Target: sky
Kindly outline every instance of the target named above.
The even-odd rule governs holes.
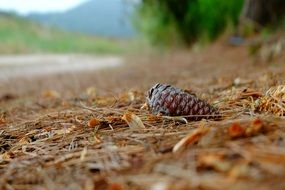
[[[87,0],[0,0],[0,10],[14,11],[20,14],[26,15],[32,12],[44,13],[49,12],[64,11],[74,7],[78,5]]]

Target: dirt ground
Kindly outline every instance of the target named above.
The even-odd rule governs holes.
[[[27,77],[33,76],[32,77],[47,75],[65,73],[77,72],[84,71],[101,69],[103,68],[119,66],[122,62],[121,57],[115,56],[96,56],[77,54],[37,54],[33,55],[4,55],[0,56],[0,80],[4,80],[8,81],[12,78]]]
[[[222,40],[200,51],[174,50],[162,53],[143,53],[139,55],[127,56],[122,66],[94,71],[56,74],[45,76],[32,76],[12,79],[0,82],[0,189],[107,189],[111,190],[130,189],[149,189],[156,190],[191,189],[285,189],[285,123],[284,118],[285,80],[284,49],[274,56],[250,55],[248,46],[232,47]],[[145,101],[145,92],[156,83],[166,83],[195,92],[199,98],[204,99],[219,109],[222,116],[221,120],[206,120],[184,123],[176,119],[151,115],[147,109],[141,108]],[[121,118],[125,113],[137,115],[146,127],[141,130],[134,130]]]

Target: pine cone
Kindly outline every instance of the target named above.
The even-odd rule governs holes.
[[[203,119],[216,118],[218,117],[218,110],[213,107],[206,102],[197,98],[196,95],[174,87],[169,85],[159,83],[154,86],[148,91],[147,100],[150,110],[154,114],[158,114],[160,113],[165,115],[174,116],[185,116],[189,120],[195,120],[195,121]]]

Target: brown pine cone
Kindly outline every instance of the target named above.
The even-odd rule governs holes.
[[[183,116],[190,120],[195,120],[195,121],[203,119],[216,118],[218,117],[218,110],[213,107],[206,102],[197,98],[195,94],[192,94],[181,89],[171,86],[172,85],[160,84],[158,83],[149,90],[147,97],[147,102],[151,112],[154,114],[159,114],[159,113],[170,116]]]

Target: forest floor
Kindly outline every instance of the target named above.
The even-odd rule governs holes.
[[[285,189],[285,122],[284,118],[285,104],[285,65],[284,46],[279,47],[278,43],[267,44],[261,47],[260,52],[266,52],[250,56],[247,46],[230,46],[223,39],[200,51],[184,51],[176,50],[160,53],[128,56],[125,60],[126,64],[116,67],[94,71],[82,71],[74,73],[54,74],[46,76],[32,76],[28,78],[17,78],[0,82],[0,189],[107,189],[112,190],[133,189],[171,190],[176,189]],[[223,117],[219,120],[206,120],[184,123],[177,119],[151,115],[147,109],[141,108],[145,102],[145,93],[156,83],[165,83],[195,92],[199,98],[206,100],[219,109]],[[126,114],[137,120],[141,119],[145,127],[139,130],[122,118]]]

